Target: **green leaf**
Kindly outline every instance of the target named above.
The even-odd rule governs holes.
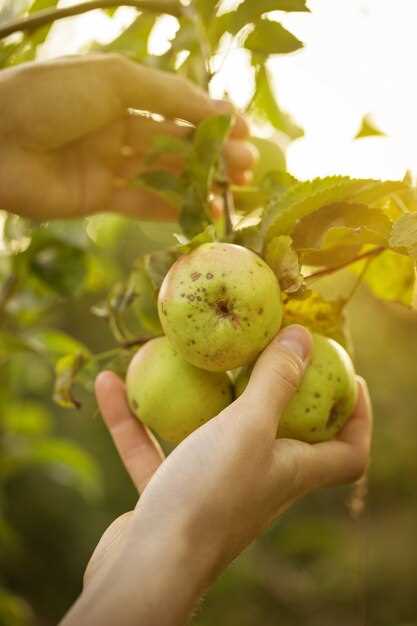
[[[58,3],[58,0],[34,0],[28,12],[30,14],[36,13],[36,12],[56,7]]]
[[[64,408],[75,408],[79,409],[81,405],[79,401],[74,396],[73,391],[73,387],[77,375],[87,362],[87,358],[85,354],[81,353],[73,353],[60,358],[57,362],[55,368],[55,375],[54,400],[58,405]]]
[[[135,185],[140,186],[157,193],[166,199],[172,205],[180,208],[184,191],[184,185],[181,178],[165,170],[146,172],[138,177],[135,182]]]
[[[281,25],[279,22],[263,19],[256,24],[254,29],[245,40],[244,47],[254,53],[267,56],[277,54],[287,54],[295,51],[303,47],[303,43]]]
[[[177,250],[168,249],[149,254],[144,257],[144,266],[155,290],[158,291],[166,275],[173,264],[177,259],[179,255]]]
[[[298,255],[294,249],[291,237],[283,235],[273,238],[267,245],[264,256],[265,260],[274,272],[278,279],[281,289],[287,293],[295,293],[300,291],[304,284],[304,280],[301,271]]]
[[[355,134],[355,139],[357,139],[372,136],[385,136],[386,134],[377,127],[374,123],[370,115],[367,115],[362,118],[360,127],[356,135]]]
[[[2,431],[8,435],[30,437],[36,437],[50,433],[52,423],[51,416],[43,405],[36,403],[27,401],[23,402],[15,401],[8,401],[3,408],[0,422]]]
[[[387,250],[370,261],[364,275],[363,279],[374,295],[381,300],[400,303],[408,307],[413,306],[414,302],[416,276],[415,267],[415,261],[409,257],[402,255],[390,250]],[[352,268],[358,275],[363,270],[367,261],[363,260],[353,265]]]
[[[306,0],[256,0],[244,0],[236,9],[223,14],[214,19],[211,27],[210,34],[212,41],[217,42],[226,31],[232,34],[236,34],[244,27],[249,24],[256,22],[266,13],[278,10],[290,12],[310,12],[306,4]]]
[[[74,338],[61,331],[53,329],[45,329],[38,331],[32,332],[27,340],[28,344],[35,351],[48,357],[54,362],[61,357],[70,354],[84,354],[87,359],[90,355],[90,352],[86,346]]]
[[[35,465],[42,465],[46,466],[53,477],[57,478],[62,482],[66,483],[78,490],[86,499],[96,499],[101,493],[101,477],[99,467],[90,455],[73,442],[62,439],[48,437],[48,438],[32,444],[26,460],[28,464]]]
[[[209,23],[210,21],[216,13],[217,8],[220,3],[220,0],[193,0],[193,6],[201,17],[204,23]]]
[[[170,135],[156,135],[154,139],[151,147],[146,156],[145,161],[146,165],[154,165],[160,158],[160,157],[168,154],[179,155],[186,159],[189,158],[192,147],[189,141]]]
[[[81,292],[88,273],[88,264],[86,252],[78,246],[67,243],[45,230],[39,229],[33,233],[31,244],[27,250],[16,259],[19,264],[25,264],[27,273],[41,284],[43,288],[63,296],[72,296]]]
[[[119,53],[123,54],[136,61],[143,61],[146,57],[148,53],[148,40],[156,21],[156,16],[150,13],[142,13],[138,18],[115,39],[106,45],[94,44],[94,50],[100,50],[104,52]]]
[[[193,147],[185,169],[184,176],[186,187],[185,197],[180,219],[180,224],[185,234],[189,237],[197,235],[205,228],[208,222],[208,203],[214,180],[224,144],[227,138],[231,127],[232,119],[230,115],[223,115],[208,118],[201,123],[195,133]]]
[[[215,227],[212,225],[208,225],[205,230],[200,233],[194,237],[190,240],[182,235],[175,235],[179,243],[178,250],[180,254],[187,254],[189,253],[203,244],[207,243],[211,243],[217,241],[217,237]]]
[[[409,213],[400,217],[394,224],[389,242],[391,247],[405,252],[411,256],[417,259],[417,213]]]
[[[405,188],[405,184],[401,181],[382,181],[363,179],[353,179],[341,176],[320,178],[305,182],[295,184],[282,196],[271,203],[266,212],[263,224],[267,240],[281,234],[291,234],[299,221],[326,206],[344,202],[355,204],[372,204],[394,192]]]
[[[248,112],[259,119],[268,123],[273,127],[286,135],[291,139],[295,139],[303,136],[303,131],[293,120],[290,115],[283,111],[280,106],[273,88],[271,79],[267,67],[263,64],[259,64],[256,69],[255,82],[255,91],[251,102],[248,108]]]
[[[288,298],[284,304],[284,310],[283,327],[293,324],[300,324],[305,326],[312,331],[334,339],[349,349],[349,339],[346,332],[344,312],[345,302],[343,299],[333,300],[326,300],[316,292],[310,291],[300,298]]]
[[[286,171],[286,162],[285,155],[283,151],[276,141],[258,137],[251,137],[249,140],[258,151],[258,157],[253,170],[253,181],[254,185],[261,183],[265,177],[267,175],[271,172],[282,171]]]
[[[4,588],[0,588],[0,624],[3,626],[29,626],[33,621],[33,613],[29,606],[24,599],[13,594]]]
[[[390,220],[382,209],[373,208],[363,204],[336,203],[322,208],[300,220],[295,227],[292,234],[295,247],[301,254],[304,264],[317,265],[336,265],[358,254],[360,247],[365,244],[388,245],[388,240],[392,225]]]

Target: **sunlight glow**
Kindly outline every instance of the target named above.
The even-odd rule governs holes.
[[[417,39],[414,34],[417,21],[417,2],[413,0],[397,0],[394,10],[392,0],[310,0],[311,13],[273,13],[282,23],[305,43],[305,48],[297,53],[275,57],[270,64],[281,105],[292,114],[305,131],[305,136],[288,147],[288,162],[291,171],[300,178],[337,173],[386,178],[401,178],[407,169],[417,172],[417,91],[414,86],[413,60],[417,58]],[[50,58],[59,53],[74,53],[87,47],[92,38],[103,43],[110,40],[132,21],[136,11],[121,7],[112,19],[99,10],[54,25],[51,38],[41,52],[41,58]],[[247,53],[226,39],[221,52],[214,61],[215,68],[222,68],[211,84],[212,96],[219,97],[228,93],[239,107],[244,107],[250,98],[253,82]],[[149,44],[152,54],[163,54],[177,27],[177,20],[168,16],[160,19]],[[371,113],[376,123],[388,136],[353,140],[363,115]],[[236,4],[236,0],[225,0],[224,9]],[[66,0],[61,6],[73,4]]]

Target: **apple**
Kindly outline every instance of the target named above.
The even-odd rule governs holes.
[[[219,413],[233,401],[233,386],[227,374],[204,371],[195,367],[184,360],[166,337],[159,337],[148,342],[137,351],[129,366],[126,379],[127,393],[130,407],[134,414],[161,437],[169,442],[178,443],[197,428]]]
[[[317,334],[313,334],[313,349],[311,359],[300,387],[292,399],[281,417],[278,432],[278,437],[292,438],[312,443],[330,440],[339,432],[353,412],[357,398],[357,386],[353,364],[346,350],[335,341]],[[238,374],[235,384],[235,392],[237,397],[243,392],[250,378],[250,368],[245,368]]]
[[[159,315],[164,332],[185,359],[195,366],[211,371],[228,371],[252,362],[278,332],[282,318],[282,306],[280,289],[276,276],[267,264],[255,253],[244,247],[226,243],[206,243],[180,258],[171,268],[165,278],[159,293]]]

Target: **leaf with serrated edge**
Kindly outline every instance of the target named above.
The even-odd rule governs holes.
[[[382,181],[363,179],[353,179],[341,176],[320,178],[294,185],[282,196],[271,204],[265,214],[263,225],[267,240],[281,234],[291,234],[299,220],[328,205],[343,202],[370,204],[394,192],[406,188],[403,181]]]

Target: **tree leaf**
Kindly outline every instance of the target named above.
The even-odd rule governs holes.
[[[296,293],[304,286],[304,280],[301,271],[298,255],[294,249],[291,237],[283,235],[273,238],[267,245],[264,256],[266,262],[272,268],[278,279],[281,289],[287,293]]]
[[[245,0],[234,10],[223,14],[214,19],[211,26],[210,37],[213,42],[217,42],[224,33],[228,32],[234,35],[238,33],[242,28],[249,24],[256,22],[266,13],[278,10],[289,12],[310,12],[306,4],[306,0],[256,0]]]
[[[368,114],[362,118],[360,127],[356,135],[355,134],[355,139],[357,139],[372,136],[385,136],[386,134],[377,127],[373,121],[371,116]]]
[[[54,478],[58,478],[62,482],[67,483],[78,490],[87,500],[96,499],[101,493],[101,476],[99,468],[91,455],[69,440],[48,437],[48,438],[35,443],[35,441],[31,447],[26,459],[26,463],[32,465],[45,465]]]
[[[79,409],[81,406],[80,402],[74,397],[73,390],[73,386],[77,375],[87,361],[85,354],[81,353],[73,353],[60,358],[57,362],[55,368],[55,375],[54,400],[58,405],[64,408],[75,408]]]
[[[292,233],[295,249],[300,252],[303,264],[312,265],[336,265],[356,256],[363,244],[388,245],[388,240],[391,229],[391,222],[383,210],[369,207],[363,204],[338,203],[323,207],[310,215],[308,215],[297,223]]]
[[[157,193],[163,197],[166,198],[169,203],[178,208],[181,207],[184,191],[184,184],[182,178],[166,170],[156,170],[142,173],[136,180],[134,185],[142,187]]]
[[[374,295],[381,300],[400,303],[408,307],[413,306],[415,291],[416,274],[415,269],[415,261],[409,257],[390,250],[387,250],[370,261],[365,273],[363,279]],[[363,269],[367,261],[363,260],[353,265],[352,270],[359,274]]]
[[[93,49],[113,53],[115,52],[123,54],[136,61],[143,61],[146,57],[148,53],[148,40],[156,21],[156,16],[150,13],[144,12],[135,19],[132,24],[128,27],[115,39],[106,45],[102,45],[94,44]]]
[[[266,19],[262,19],[256,25],[254,29],[245,40],[244,47],[254,53],[263,55],[286,54],[293,52],[303,47],[303,43],[281,25],[280,23]]]
[[[417,258],[417,213],[410,213],[402,216],[394,223],[389,241],[390,247],[403,251],[415,258]]]
[[[73,337],[61,331],[54,329],[46,329],[37,331],[31,333],[27,340],[28,345],[32,347],[38,354],[43,354],[54,362],[61,357],[70,354],[82,354],[88,359],[91,355],[89,349],[84,345]]]
[[[216,171],[224,144],[228,136],[231,127],[232,119],[230,115],[222,115],[208,118],[201,123],[195,133],[193,147],[183,175],[186,187],[184,202],[180,218],[180,224],[184,233],[189,237],[197,235],[205,228],[208,222],[208,203]]]
[[[50,432],[52,424],[51,416],[46,408],[42,405],[34,402],[26,401],[9,401],[4,404],[0,420],[2,431],[7,435],[30,437],[45,435]]]
[[[180,155],[185,158],[189,158],[192,147],[188,141],[171,135],[164,135],[163,134],[155,136],[152,145],[146,156],[145,161],[146,165],[154,165],[163,155],[170,154]]]
[[[51,291],[63,296],[72,296],[81,292],[88,273],[87,253],[80,247],[63,241],[45,229],[38,229],[33,233],[31,244],[27,250],[15,258],[17,263],[25,267],[25,271],[39,282],[45,290]]]
[[[159,290],[166,275],[173,264],[177,259],[179,255],[177,250],[167,249],[144,256],[144,266],[153,285],[155,290]]]
[[[345,325],[344,308],[346,303],[343,299],[335,300],[327,300],[317,293],[313,291],[309,291],[301,298],[288,298],[284,303],[284,310],[283,327],[293,324],[300,324],[305,326],[312,331],[334,339],[349,350],[349,340]]]
[[[253,185],[261,184],[265,177],[271,172],[284,171],[286,170],[286,159],[283,151],[275,140],[257,137],[252,137],[248,140],[254,145],[258,152],[258,158],[253,169]]]
[[[211,243],[217,241],[217,237],[215,227],[211,224],[206,227],[206,229],[194,237],[190,240],[181,236],[182,235],[176,236],[179,243],[178,250],[180,254],[187,254],[189,253],[203,244],[207,243]]]
[[[248,107],[248,112],[263,121],[267,122],[276,129],[286,135],[291,139],[295,139],[303,136],[303,131],[293,120],[291,116],[282,110],[278,102],[267,67],[263,63],[256,66],[255,81],[255,90],[254,95]]]
[[[264,217],[263,224],[267,240],[281,234],[291,234],[299,221],[326,206],[345,202],[355,204],[371,204],[394,192],[405,188],[405,184],[401,181],[382,181],[363,179],[353,179],[342,176],[320,178],[295,184],[284,194],[270,203]]]

